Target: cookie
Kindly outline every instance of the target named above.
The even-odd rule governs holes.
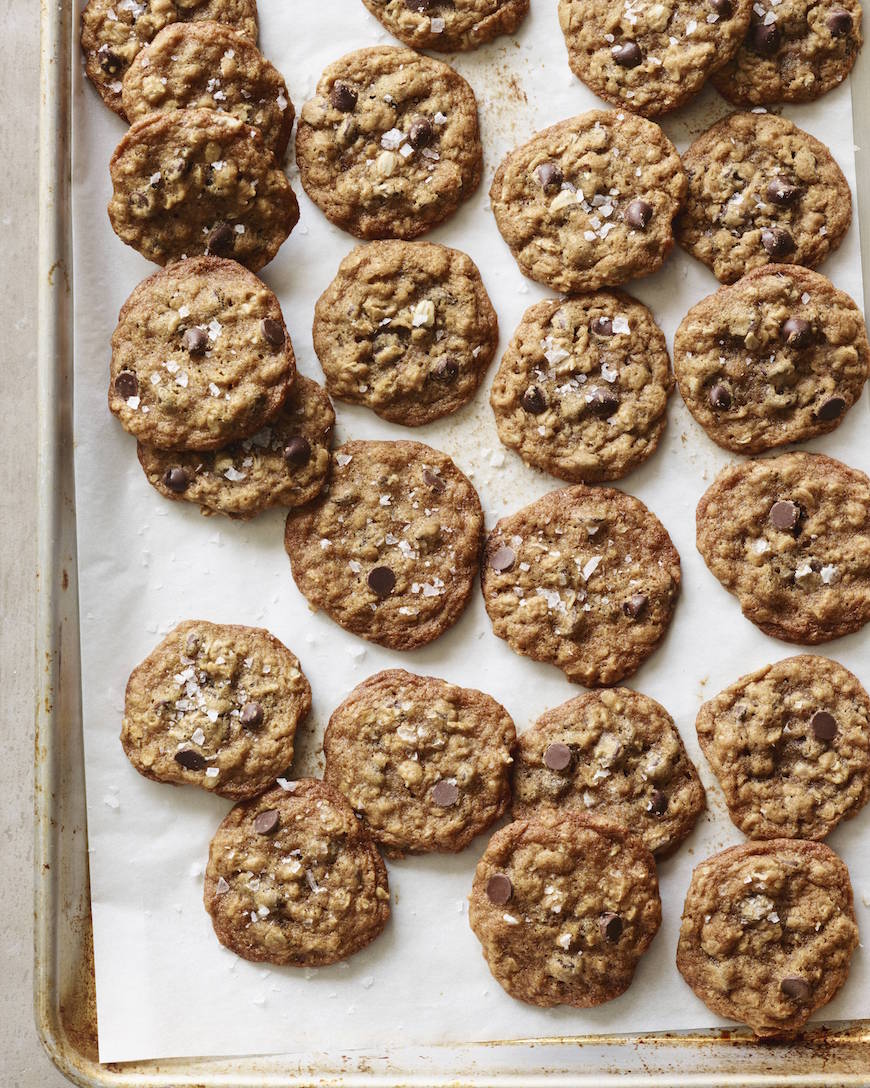
[[[538,1006],[568,1005],[581,1008],[602,1004],[622,994],[630,985],[637,963],[652,941],[661,923],[661,907],[654,859],[639,838],[613,824],[575,813],[545,810],[530,818],[518,820],[494,833],[477,867],[469,903],[469,921],[493,976],[511,997]]]
[[[406,441],[350,441],[335,451],[329,486],[314,503],[288,515],[284,541],[297,587],[314,608],[321,608],[344,629],[392,649],[411,650],[432,641],[456,622],[468,603],[477,569],[483,528],[481,504],[471,483],[448,456],[421,443]]]
[[[216,450],[237,439],[253,435],[277,414],[295,380],[295,358],[277,298],[257,277],[236,262],[213,257],[201,257],[178,262],[140,282],[123,305],[113,337],[108,406],[124,427],[144,443],[162,449]]]
[[[689,183],[685,206],[674,226],[680,246],[708,266],[722,283],[732,283],[755,268],[770,264],[796,264],[814,268],[838,247],[850,224],[852,204],[848,183],[825,145],[783,117],[765,113],[733,113],[710,128],[697,139],[682,156]]]
[[[144,116],[134,123],[116,148],[109,165],[114,194],[107,207],[111,225],[121,240],[155,263],[164,265],[182,258],[204,254],[235,259],[255,272],[272,259],[299,219],[298,204],[288,181],[256,129],[229,115],[210,109],[184,109]]]
[[[620,688],[578,696],[545,713],[519,737],[512,777],[514,818],[532,818],[540,808],[585,813],[628,829],[641,838],[649,851],[662,856],[672,851],[690,833],[706,803],[703,786],[669,713],[653,699],[628,689]]]
[[[215,21],[232,27],[252,42],[256,42],[258,33],[256,0],[113,0],[88,0],[81,14],[81,45],[85,58],[85,72],[108,107],[121,116],[125,116],[122,98],[122,81],[127,70],[143,46],[147,45],[162,28],[174,23],[203,20]]]
[[[278,414],[256,434],[213,452],[162,450],[139,443],[137,455],[150,484],[167,498],[199,504],[203,514],[221,513],[233,518],[248,519],[273,506],[298,507],[314,499],[323,488],[330,467],[330,449],[335,415],[328,397],[317,383],[298,374],[294,385]]]
[[[593,110],[547,128],[507,155],[496,171],[490,190],[490,200],[498,228],[524,274],[560,292],[575,293],[621,283],[658,270],[673,245],[672,222],[686,192],[686,180],[677,151],[656,123],[621,111]]]
[[[565,300],[544,300],[527,309],[500,364],[491,391],[491,401],[501,442],[518,453],[527,464],[571,482],[615,480],[624,476],[653,454],[665,429],[667,401],[674,384],[664,336],[646,307],[622,292],[599,292]]]
[[[559,667],[572,682],[593,686],[612,685],[635,672],[662,640],[672,617],[680,587],[680,559],[665,528],[640,500],[615,489],[577,485],[551,492],[495,525],[486,542],[481,568],[481,583],[485,604],[495,635],[506,640],[515,652]]]
[[[498,339],[498,321],[475,264],[464,252],[426,242],[381,241],[355,248],[341,263],[338,273],[316,304],[313,330],[314,346],[333,397],[367,406],[389,421],[416,427],[458,410],[473,397],[494,354]]]
[[[340,794],[321,780],[304,779],[285,782],[259,797],[236,805],[222,822],[211,842],[203,895],[218,941],[244,959],[300,967],[320,967],[342,960],[364,948],[382,932],[390,916],[389,891],[386,868],[370,838]]]
[[[362,0],[369,11],[395,36],[413,49],[452,52],[472,50],[500,35],[514,33],[529,11],[529,0]]]
[[[503,707],[485,693],[394,668],[376,674],[357,686],[332,714],[324,736],[325,780],[341,792],[387,856],[401,857],[408,853],[461,851],[478,834],[502,816],[510,801],[509,767],[516,734],[513,722]]]
[[[133,672],[127,682],[121,740],[124,751],[137,771],[149,779],[176,784],[191,784],[232,799],[250,798],[260,793],[291,766],[294,753],[294,737],[298,723],[308,714],[311,704],[311,690],[295,655],[265,629],[187,620],[176,627]]]
[[[788,1036],[800,1029],[817,1009],[829,1002],[847,979],[850,958],[858,942],[851,884],[845,864],[821,843],[780,839],[762,843],[746,843],[721,851],[695,868],[683,909],[676,966],[696,995],[716,1014],[747,1024],[758,1036]]]
[[[862,43],[862,10],[859,0],[828,0],[821,4],[806,0],[763,0],[753,4],[752,21],[741,47],[728,64],[719,70],[713,79],[714,86],[726,98],[735,104],[750,106],[781,102],[801,102],[816,99],[840,83],[851,71]]]
[[[124,75],[122,95],[123,109],[131,123],[152,112],[166,113],[179,108],[201,108],[224,112],[259,130],[266,145],[280,162],[286,149],[294,121],[294,110],[283,77],[259,51],[253,41],[229,27],[209,20],[191,23],[174,23],[158,33],[152,42],[140,51]]]
[[[870,798],[870,698],[856,677],[837,662],[817,656],[805,655],[789,658],[743,677],[701,707],[696,724],[700,744],[722,787],[732,821],[748,837],[757,839],[788,838],[822,840],[845,818],[853,816]]]
[[[708,77],[736,54],[749,26],[752,0],[707,0],[701,5],[680,0],[633,5],[622,0],[559,0],[559,21],[565,39],[571,71],[597,95],[616,106],[623,106],[647,118],[674,110],[696,95]]]
[[[731,286],[725,286],[693,307],[677,329],[674,345],[674,367],[682,396],[692,415],[716,443],[732,452],[754,454],[835,430],[860,395],[867,377],[870,352],[863,316],[851,298],[819,274],[798,266],[766,265],[754,270]]]
[[[865,474],[825,455],[794,452],[767,459],[748,461],[725,468],[701,498],[696,513],[697,546],[708,567],[727,590],[738,598],[744,615],[770,636],[798,644],[817,644],[857,631],[870,619],[870,481]]]
[[[401,47],[381,46],[353,51],[327,67],[318,83],[315,97],[303,106],[297,130],[296,157],[304,190],[330,221],[361,239],[415,238],[448,217],[478,186],[483,168],[475,95],[465,80],[446,64]]]

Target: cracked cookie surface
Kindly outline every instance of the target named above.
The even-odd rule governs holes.
[[[861,394],[867,376],[870,353],[863,316],[851,298],[820,275],[802,267],[769,265],[757,269],[730,286],[725,286],[693,307],[678,327],[674,343],[674,368],[682,397],[693,416],[715,442],[732,452],[754,454],[793,442],[800,442],[835,429]]]
[[[622,292],[598,292],[571,299],[541,301],[527,310],[503,357],[493,383],[490,399],[501,441],[532,466],[571,482],[615,480],[625,475],[653,454],[665,429],[667,401],[674,384],[664,336],[646,307]]]
[[[336,277],[316,303],[313,331],[314,345],[332,396],[368,407],[387,420],[411,426],[421,425],[458,410],[473,397],[494,354],[498,338],[498,321],[474,261],[462,252],[428,242],[392,241],[375,242],[356,248],[342,261]]]
[[[211,450],[255,433],[278,412],[295,380],[295,358],[277,298],[258,278],[234,261],[205,257],[175,263],[139,283],[122,307],[113,337],[108,406],[126,429],[144,443],[163,449]]]
[[[678,244],[711,269],[720,282],[731,283],[759,266],[770,264],[797,264],[815,268],[841,243],[851,221],[852,201],[848,183],[825,145],[783,117],[770,114],[733,113],[707,130],[686,151],[682,159],[689,181],[685,206],[675,222]]]
[[[257,130],[234,117],[211,109],[183,109],[164,114],[149,114],[134,123],[118,145],[109,164],[114,193],[107,208],[112,227],[121,240],[155,263],[162,264],[202,254],[233,258],[255,272],[272,259],[299,219],[298,205],[290,184]]]
[[[312,606],[322,609],[344,629],[392,649],[411,650],[432,641],[458,620],[468,602],[477,570],[483,527],[482,509],[475,488],[447,455],[415,441],[350,441],[335,451],[331,476],[326,489],[314,503],[288,515],[284,539],[296,585]]]
[[[413,239],[449,216],[478,186],[483,166],[475,96],[467,82],[448,65],[404,48],[383,46],[363,49],[346,55],[325,69],[314,96],[301,110],[296,139],[296,156],[303,188],[331,221],[361,239],[398,238]]]
[[[796,452],[727,466],[701,498],[696,513],[697,547],[711,571],[727,590],[737,597],[744,615],[769,635],[790,642],[813,645],[857,631],[870,619],[870,479],[863,473],[825,455]]]
[[[747,843],[727,849],[701,863],[694,871],[684,906],[677,952],[677,967],[697,996],[716,1014],[747,1024],[758,1036],[788,1036],[801,1028],[816,1010],[831,1000],[847,978],[850,959],[858,941],[851,884],[845,864],[822,843],[780,839],[762,843]]]
[[[801,655],[783,660],[743,677],[701,707],[696,724],[700,744],[723,789],[733,823],[752,839],[786,838],[824,839],[843,819],[853,816],[870,797],[870,698],[856,677],[837,662],[813,655]]]
[[[532,818],[544,806],[560,813],[579,812],[625,827],[641,838],[650,851],[661,856],[670,852],[690,833],[705,805],[704,789],[672,719],[659,702],[629,689],[620,688],[580,695],[546,712],[519,737],[514,763],[512,782],[514,819]]]
[[[611,823],[578,814],[546,810],[532,817],[515,821],[493,835],[477,867],[469,903],[469,921],[495,980],[514,998],[542,1007],[565,1005],[581,1008],[599,1005],[618,996],[629,987],[637,964],[659,929],[661,909],[654,858],[639,839]]]
[[[589,686],[612,685],[635,672],[662,640],[672,617],[680,587],[680,558],[661,522],[639,500],[615,489],[577,485],[549,493],[515,514],[502,518],[488,535],[481,567],[481,581],[485,604],[496,635],[506,640],[515,652],[559,667],[571,681]]]
[[[283,77],[247,37],[213,20],[189,23],[175,23],[163,29],[137,55],[124,76],[122,95],[124,111],[131,123],[152,112],[166,113],[179,108],[204,108],[226,113],[258,129],[279,162],[284,155],[293,125],[294,111]]]
[[[470,51],[500,35],[514,33],[529,10],[529,0],[362,0],[370,12],[395,36],[414,49],[447,52]]]
[[[148,778],[175,784],[191,784],[232,799],[249,798],[261,792],[288,769],[293,760],[295,730],[311,707],[311,690],[295,655],[265,629],[187,620],[176,627],[132,673],[127,683],[121,743],[134,768]]]
[[[390,916],[389,889],[386,869],[378,851],[342,796],[321,780],[303,779],[284,783],[257,798],[236,805],[221,824],[211,842],[204,884],[204,902],[220,943],[247,960],[301,967],[319,967],[338,962],[361,950],[382,932]]]
[[[331,715],[324,737],[325,780],[340,790],[379,845],[393,858],[416,852],[455,852],[464,849],[474,837],[504,814],[510,799],[509,767],[516,738],[515,726],[504,708],[488,695],[435,678],[393,669],[380,672],[358,685]]]

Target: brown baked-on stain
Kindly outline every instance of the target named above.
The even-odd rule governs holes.
[[[76,968],[76,977],[70,990],[62,995],[59,1004],[59,1013],[64,1035],[64,1044],[89,1061],[96,1063],[99,1059],[98,1046],[93,934],[90,914],[87,910],[69,921],[71,927],[77,934],[81,952]]]
[[[61,587],[64,591],[68,590],[69,584],[69,576],[67,570],[64,568],[62,571],[61,583]]]

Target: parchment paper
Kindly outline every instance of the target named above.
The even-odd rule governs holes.
[[[709,1027],[720,1023],[684,984],[673,964],[680,912],[693,865],[739,839],[695,738],[694,719],[699,703],[744,673],[799,650],[761,635],[707,570],[694,547],[696,501],[729,456],[711,444],[674,394],[667,433],[657,454],[620,485],[642,498],[666,525],[683,559],[684,589],[669,636],[629,684],[661,701],[673,715],[708,790],[709,809],[677,855],[659,866],[665,921],[627,994],[595,1010],[539,1010],[511,1000],[491,977],[467,921],[466,898],[486,835],[458,856],[413,858],[389,864],[394,916],[384,935],[347,963],[316,971],[269,969],[242,961],[218,944],[200,897],[210,837],[230,805],[201,791],[148,782],[129,766],[118,741],[126,677],[170,627],[188,617],[266,626],[297,653],[314,690],[314,711],[301,730],[296,773],[321,773],[317,750],[330,712],[355,684],[381,668],[399,666],[488,691],[505,704],[521,731],[546,709],[580,692],[557,669],[521,658],[493,635],[478,592],[457,626],[426,649],[405,655],[367,644],[309,609],[293,583],[282,543],[283,515],[274,511],[247,525],[201,516],[194,505],[169,503],[149,486],[136,460],[135,443],[106,410],[109,341],[122,301],[153,267],[113,236],[104,208],[110,194],[108,160],[124,128],[102,105],[78,69],[74,89],[75,406],[77,503],[89,842],[101,1061],[173,1056],[332,1051],[605,1031],[609,1033]],[[486,163],[485,179],[475,197],[429,238],[466,250],[478,264],[500,319],[502,351],[525,308],[548,293],[521,275],[495,227],[486,192],[501,155],[545,125],[601,104],[569,72],[554,0],[536,0],[516,40],[504,39],[454,61],[478,94]],[[411,431],[382,421],[364,409],[338,405],[339,437],[415,437],[449,453],[478,487],[489,524],[560,484],[528,468],[499,444],[487,398],[495,362],[474,403],[448,420]],[[324,66],[348,50],[393,41],[357,0],[260,0],[262,49],[284,74],[298,112]],[[289,172],[301,204],[301,221],[263,276],[280,298],[302,372],[322,380],[310,335],[314,303],[355,241],[329,223],[303,194],[293,165]],[[653,311],[669,339],[689,306],[718,286],[706,269],[676,248],[659,274],[629,286]],[[855,189],[849,87],[843,86],[812,106],[786,109],[786,114],[828,144]],[[861,930],[870,932],[870,865],[870,806],[829,839],[850,866]],[[835,433],[809,444],[866,471],[870,468],[867,393]],[[831,1019],[870,1015],[870,971],[865,951],[857,950],[848,983],[825,1013]],[[862,304],[858,232],[854,224],[843,245],[821,270]],[[681,148],[727,109],[713,91],[664,126]],[[869,681],[865,632],[820,648]]]

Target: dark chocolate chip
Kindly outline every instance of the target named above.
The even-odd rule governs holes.
[[[807,980],[800,976],[786,976],[781,980],[780,987],[781,992],[799,1003],[806,1003],[809,999],[811,995],[811,988]]]
[[[648,595],[639,593],[635,594],[623,603],[622,608],[625,615],[632,619],[639,619],[646,612],[649,602]]]
[[[618,410],[620,401],[618,395],[612,390],[598,387],[592,390],[587,399],[588,406],[593,413],[604,418],[611,416]]]
[[[777,500],[770,508],[768,519],[775,528],[784,531],[793,531],[798,525],[801,518],[801,507],[793,502],[785,500]]]
[[[114,382],[114,389],[117,394],[125,399],[134,396],[138,393],[138,381],[136,376],[133,372],[124,370],[119,373]]]
[[[778,27],[775,22],[768,24],[758,21],[751,26],[747,39],[747,43],[750,49],[762,56],[771,56],[777,52],[781,43],[781,35]]]
[[[731,0],[710,0],[710,5],[713,9],[722,19],[729,18],[733,11]]]
[[[800,188],[796,185],[787,181],[777,174],[768,184],[766,190],[767,197],[770,202],[779,206],[785,206],[790,204],[796,200],[800,194]]]
[[[829,13],[826,19],[826,24],[828,29],[832,36],[836,38],[846,36],[851,32],[853,25],[853,19],[850,13],[841,9],[835,9]]]
[[[536,170],[536,174],[539,182],[544,189],[555,189],[560,187],[563,181],[563,173],[561,169],[556,163],[550,162],[545,162],[538,166]]]
[[[243,726],[250,727],[258,726],[263,723],[264,715],[264,711],[262,705],[255,701],[248,701],[242,707],[240,713],[240,721]]]
[[[640,199],[631,201],[626,210],[625,218],[629,225],[638,230],[645,230],[649,223],[653,215],[653,208],[649,203]]]
[[[285,342],[285,330],[281,322],[271,318],[264,318],[261,323],[261,331],[266,341],[272,346],[276,348],[282,347]]]
[[[357,103],[358,97],[357,91],[346,83],[336,83],[333,87],[330,94],[330,102],[333,107],[341,112],[348,113],[353,111]]]
[[[420,13],[428,12],[434,5],[435,0],[404,0],[405,6],[408,10]]]
[[[291,467],[300,467],[306,465],[309,461],[312,453],[312,449],[309,440],[303,436],[294,436],[289,439],[287,444],[284,448],[283,455],[286,464]]]
[[[182,345],[187,352],[192,356],[204,354],[208,346],[208,337],[205,331],[198,327],[190,327],[184,333],[182,339]]]
[[[180,764],[183,768],[193,771],[198,771],[204,769],[207,762],[203,755],[198,752],[191,749],[183,749],[175,753],[175,761]]]
[[[572,752],[568,745],[559,742],[555,742],[548,745],[543,754],[543,761],[545,766],[549,769],[555,771],[562,771],[566,769],[570,766],[572,759]]]
[[[396,577],[393,571],[389,567],[383,566],[379,566],[372,569],[369,573],[367,578],[367,582],[369,586],[376,595],[381,598],[387,598],[392,592],[396,583]]]
[[[791,254],[796,248],[793,238],[787,231],[781,228],[764,228],[761,234],[762,245],[771,257],[779,259]]]
[[[491,568],[498,572],[504,572],[510,570],[516,561],[516,555],[513,549],[507,546],[501,546],[494,551],[489,557],[488,563]]]
[[[460,791],[456,784],[453,782],[443,779],[436,783],[431,790],[431,797],[434,803],[440,807],[450,807],[456,804],[459,799]]]
[[[427,119],[422,117],[415,120],[411,125],[408,134],[408,140],[412,147],[418,150],[430,145],[434,137],[434,130],[431,122]]]
[[[590,325],[590,331],[595,335],[601,337],[609,337],[613,335],[612,318],[600,316],[593,319]]]
[[[423,479],[429,488],[437,493],[443,493],[446,489],[446,485],[443,479],[429,468],[423,469]]]
[[[726,385],[722,383],[716,383],[711,388],[709,394],[709,402],[712,407],[717,410],[729,410],[732,404],[732,397],[730,392]]]
[[[259,812],[253,822],[253,828],[255,832],[261,835],[268,835],[277,830],[280,820],[280,815],[278,809],[270,809]]]
[[[435,361],[430,370],[430,376],[435,380],[442,383],[447,384],[455,380],[458,374],[458,366],[454,359],[450,356],[445,356]]]
[[[817,410],[816,415],[819,420],[826,421],[831,421],[838,418],[845,411],[846,405],[844,398],[838,396],[834,396],[825,401]]]
[[[783,324],[781,332],[788,346],[799,349],[805,348],[811,344],[814,338],[812,325],[804,319],[797,317],[790,317]]]
[[[535,415],[541,414],[546,410],[547,404],[542,390],[536,385],[529,385],[522,395],[521,400],[522,407],[527,413]]]
[[[102,44],[97,51],[97,55],[101,69],[108,75],[114,75],[119,73],[123,65],[123,61],[121,57],[110,49],[106,44]]]
[[[640,47],[634,42],[628,41],[621,44],[613,46],[611,50],[612,56],[617,65],[630,69],[639,65],[642,61],[642,53]]]
[[[663,815],[666,811],[668,807],[668,798],[661,790],[654,790],[651,796],[650,801],[647,807],[648,811],[655,815]]]
[[[508,875],[501,873],[495,873],[488,879],[486,887],[486,894],[488,898],[494,905],[503,906],[507,904],[511,898],[513,893],[513,887]]]
[[[838,726],[837,721],[833,715],[826,711],[816,711],[810,720],[810,726],[815,737],[820,740],[829,741],[833,739],[837,734]]]
[[[603,938],[610,943],[617,943],[622,934],[623,930],[623,923],[621,918],[618,914],[611,912],[607,912],[602,914],[599,920],[599,927]]]
[[[190,484],[190,476],[185,468],[178,466],[168,468],[162,478],[165,486],[170,490],[176,493],[182,493],[187,489]]]
[[[228,222],[218,222],[207,235],[206,252],[213,255],[224,256],[231,254],[233,250],[236,236],[233,228]]]

